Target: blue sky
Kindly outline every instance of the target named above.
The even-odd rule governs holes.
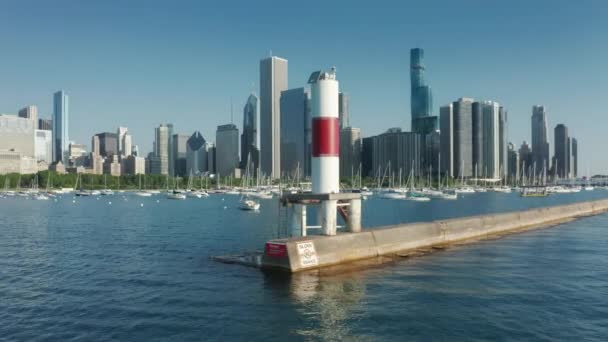
[[[216,126],[230,121],[230,102],[234,103],[235,124],[241,126],[243,106],[252,87],[257,91],[259,60],[271,52],[289,60],[289,85],[293,88],[303,86],[311,71],[336,65],[341,88],[351,95],[351,124],[360,127],[366,137],[397,126],[409,129],[409,48],[422,46],[426,52],[427,79],[434,92],[434,109],[437,114],[440,106],[463,96],[499,101],[509,110],[509,139],[517,144],[530,139],[530,118],[532,104],[544,104],[548,109],[550,132],[557,123],[564,123],[579,140],[580,173],[608,171],[608,159],[604,150],[607,119],[604,101],[608,93],[608,1],[490,1],[486,0],[440,1],[264,1],[56,1],[0,0],[0,113],[11,113],[28,104],[38,105],[41,116],[51,116],[53,91],[64,88],[70,96],[72,140],[89,145],[92,133],[114,131],[118,125],[128,126],[141,150],[151,151],[154,127],[163,122],[172,122],[177,132],[188,134],[199,129],[207,139],[214,140]]]

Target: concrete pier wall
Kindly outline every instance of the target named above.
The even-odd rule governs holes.
[[[342,264],[364,259],[397,254],[411,250],[449,244],[468,240],[481,239],[516,231],[541,227],[567,221],[578,217],[597,214],[608,211],[608,200],[599,200],[552,207],[539,208],[516,212],[450,219],[437,221],[406,224],[376,228],[357,233],[344,233],[334,236],[311,236],[289,239],[273,240],[268,242],[262,260],[262,267],[268,269],[277,269],[289,272],[294,272]]]

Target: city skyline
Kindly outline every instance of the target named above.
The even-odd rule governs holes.
[[[382,133],[391,126],[410,130],[409,49],[416,47],[425,48],[426,80],[433,87],[434,107],[433,115],[439,115],[439,106],[460,97],[485,98],[494,99],[509,108],[509,141],[518,146],[525,140],[531,143],[530,115],[533,104],[545,105],[548,115],[548,142],[554,142],[553,129],[558,123],[565,123],[581,145],[579,166],[593,173],[605,171],[608,165],[592,147],[602,145],[601,125],[602,107],[591,105],[599,96],[607,77],[599,62],[606,59],[606,50],[596,48],[601,37],[591,32],[605,32],[601,19],[604,8],[588,13],[590,6],[549,6],[515,4],[499,8],[507,17],[533,19],[546,24],[536,38],[522,37],[520,28],[515,28],[507,34],[484,18],[476,25],[469,24],[459,27],[459,34],[470,34],[475,41],[492,36],[494,40],[483,40],[486,49],[456,49],[456,35],[445,31],[445,27],[424,32],[432,23],[426,23],[413,34],[407,31],[420,21],[409,14],[402,24],[397,21],[396,13],[410,13],[413,8],[437,12],[434,20],[446,19],[449,12],[471,10],[474,1],[457,8],[447,3],[433,3],[422,5],[387,3],[371,8],[344,9],[359,21],[379,24],[373,36],[386,37],[373,42],[370,34],[358,35],[356,41],[343,34],[339,45],[346,44],[344,51],[337,51],[331,42],[321,41],[313,54],[310,47],[321,32],[314,28],[303,46],[297,46],[287,37],[295,31],[288,27],[276,38],[264,38],[270,27],[253,25],[251,34],[241,27],[221,32],[229,38],[243,36],[230,44],[221,44],[204,33],[204,27],[195,25],[197,16],[207,16],[194,4],[183,25],[167,29],[166,35],[180,38],[175,42],[161,41],[162,58],[149,56],[156,49],[149,40],[159,34],[151,25],[151,19],[175,19],[184,9],[166,9],[161,5],[151,6],[148,19],[135,20],[142,26],[141,42],[130,34],[113,43],[108,40],[114,30],[126,29],[126,15],[135,9],[95,4],[104,14],[116,16],[117,26],[106,32],[97,32],[87,41],[78,40],[78,44],[62,40],[58,45],[67,48],[66,52],[59,49],[48,55],[36,55],[39,60],[34,67],[9,56],[0,68],[8,82],[1,86],[0,111],[12,113],[29,104],[38,105],[40,118],[49,119],[53,104],[48,94],[63,88],[70,96],[70,140],[86,144],[92,135],[101,131],[114,131],[118,125],[127,126],[145,155],[152,149],[153,128],[162,122],[172,122],[177,132],[190,134],[199,129],[204,136],[213,137],[216,126],[230,121],[230,98],[236,99],[237,108],[243,104],[253,85],[258,84],[258,62],[271,52],[290,61],[290,83],[292,88],[303,86],[309,73],[321,66],[337,65],[342,87],[351,96],[350,121],[366,137]],[[0,43],[7,50],[17,50],[24,46],[17,38],[30,43],[29,51],[43,47],[41,28],[64,33],[66,38],[82,38],[81,34],[92,32],[102,22],[92,17],[90,9],[73,4],[61,6],[67,13],[82,15],[57,28],[48,27],[44,12],[59,13],[43,4],[37,8],[16,4],[3,4],[0,17],[4,26],[15,22],[10,13],[30,13],[35,23],[11,36],[0,34]],[[143,64],[133,48],[126,48],[123,59],[98,51],[108,46],[111,52],[129,43],[148,54]],[[196,56],[213,47],[218,47],[218,53],[194,61],[177,55],[189,51]],[[233,45],[252,37],[252,33],[261,39],[240,46],[241,54],[230,54]],[[222,58],[227,59],[220,64],[223,78],[207,68]],[[586,62],[574,71],[569,62],[583,54]],[[335,34],[358,29],[349,24],[347,28],[331,28]],[[85,19],[91,21],[78,34],[74,28]],[[78,61],[64,59],[68,50],[77,54]],[[556,22],[568,22],[570,32],[556,26]],[[176,85],[169,87],[157,87],[163,80]],[[218,7],[212,11],[225,14],[230,9]],[[575,83],[583,85],[584,92],[570,87]],[[326,20],[330,14],[320,13],[318,21]],[[511,49],[517,49],[519,58],[511,58]],[[590,120],[573,120],[584,113]],[[473,32],[486,23],[486,32]],[[186,42],[198,42],[200,47],[191,47]],[[90,46],[99,53],[85,53]],[[286,13],[285,9],[278,8],[274,13]],[[386,16],[384,21],[378,21],[380,13]],[[313,11],[309,8],[302,8],[304,14]],[[280,20],[294,19],[291,14]],[[163,89],[162,97],[155,88]],[[551,145],[550,157],[555,153]]]

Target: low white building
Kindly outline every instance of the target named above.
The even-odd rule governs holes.
[[[35,158],[24,156],[21,152],[15,151],[9,151],[5,150],[0,152],[0,174],[16,173],[25,174],[32,174],[38,172],[38,164]]]

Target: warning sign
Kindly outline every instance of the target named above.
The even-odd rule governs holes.
[[[305,241],[303,242],[297,243],[297,248],[300,259],[300,263],[302,267],[309,267],[318,265],[318,260],[315,248],[313,241]]]
[[[271,257],[282,258],[286,256],[287,252],[286,245],[284,244],[275,243],[267,242],[265,246],[265,252],[267,256]]]

